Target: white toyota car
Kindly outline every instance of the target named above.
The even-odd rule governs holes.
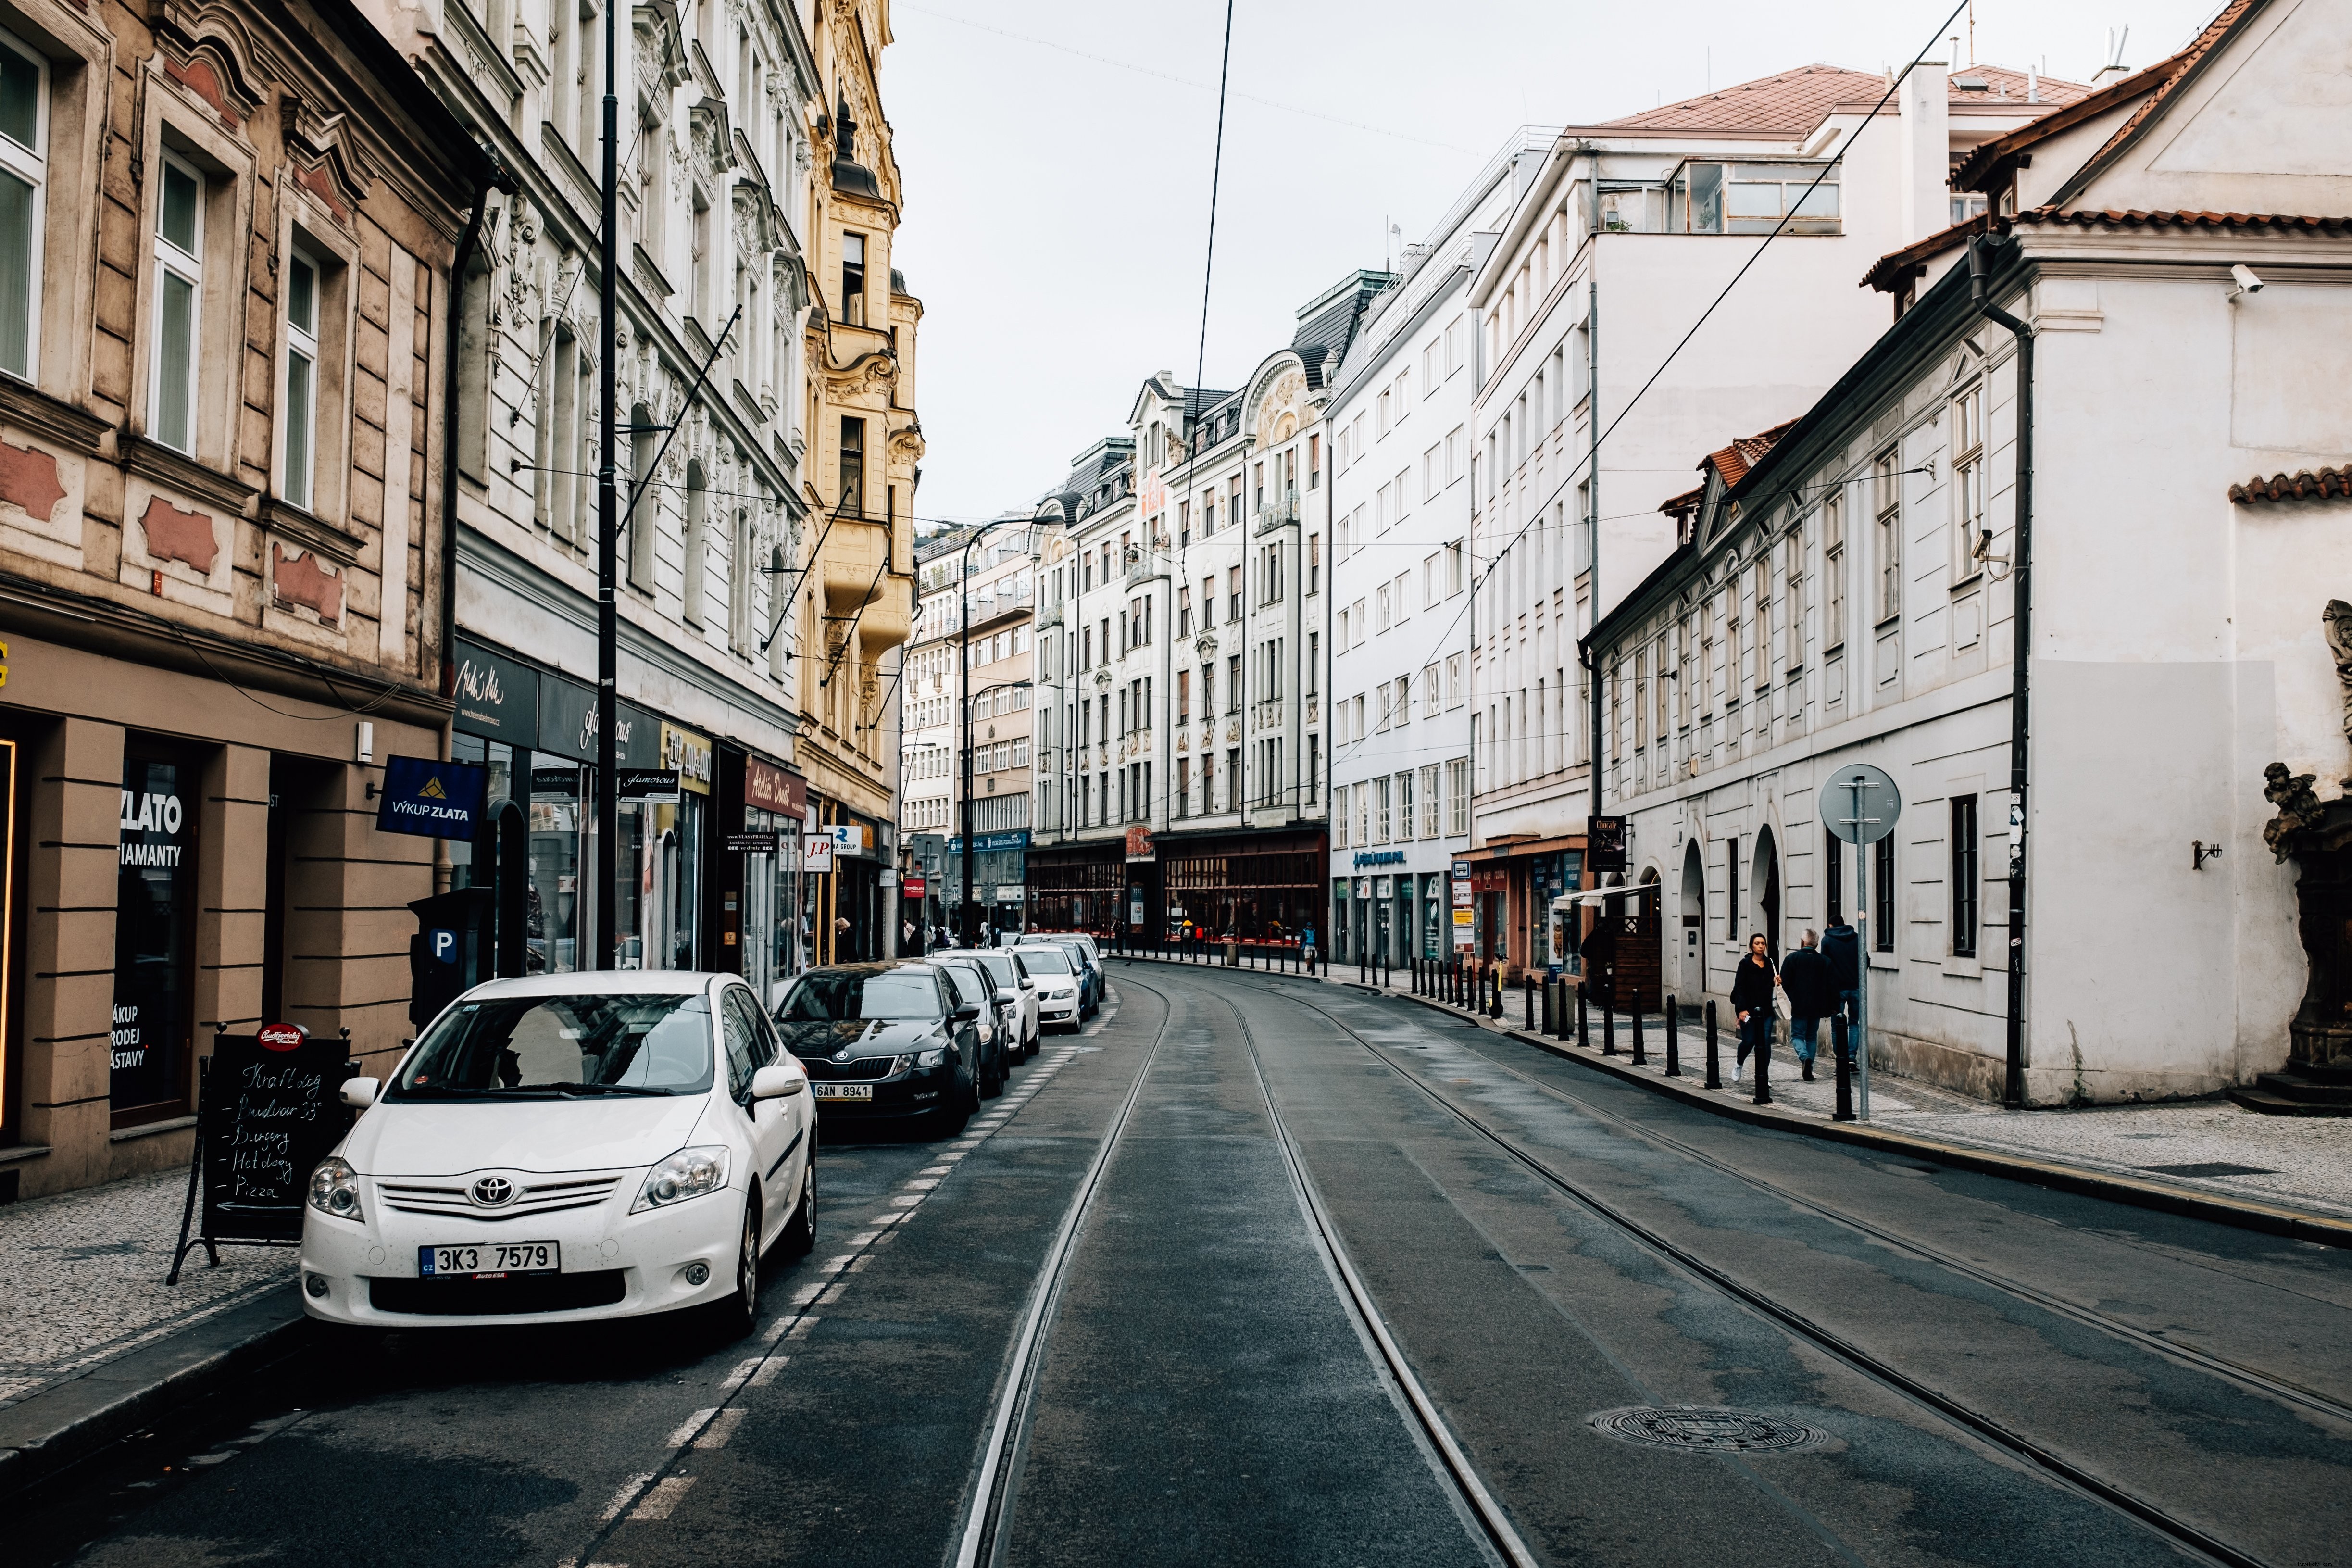
[[[312,1173],[299,1261],[306,1311],[330,1322],[378,1327],[568,1321],[703,1309],[712,1329],[740,1335],[757,1321],[760,1258],[772,1246],[804,1254],[816,1238],[815,1119],[807,1077],[741,979],[708,973],[634,971],[499,980],[471,989],[424,1031],[387,1083],[355,1078],[342,1093],[362,1113],[341,1146]]]

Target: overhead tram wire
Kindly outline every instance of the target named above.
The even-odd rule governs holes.
[[[1790,205],[1770,232],[1714,298],[1625,405],[1595,438],[1588,454],[1569,470],[1472,582],[1469,597],[1454,616],[1457,623],[1496,568],[1559,497],[1597,462],[1600,448],[1640,403],[1769,248],[1785,231],[1792,216],[1832,171],[1838,168],[1909,76],[1944,37],[1944,29],[1965,10],[1971,0],[1961,0],[1895,79],[1855,132],[1822,168],[1796,203]],[[1454,628],[1451,622],[1438,637],[1441,643]],[[1594,626],[1599,624],[1601,605],[1592,605]],[[1349,754],[1364,742],[1361,739],[1349,742]]]

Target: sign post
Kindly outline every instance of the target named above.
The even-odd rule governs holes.
[[[1821,789],[1822,825],[1835,837],[1862,848],[1891,835],[1900,816],[1902,802],[1895,783],[1882,770],[1867,764],[1850,763],[1837,769]],[[1853,1031],[1857,1043],[1860,1120],[1869,1121],[1868,979],[1871,946],[1869,925],[1869,857],[1856,854],[1856,928],[1859,940],[1856,1019]]]

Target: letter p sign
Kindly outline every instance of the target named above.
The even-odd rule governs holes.
[[[429,951],[434,960],[446,964],[456,964],[457,958],[457,932],[448,929],[436,929],[427,932]]]

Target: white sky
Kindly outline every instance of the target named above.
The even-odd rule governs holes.
[[[919,331],[918,405],[927,441],[918,519],[977,520],[1027,502],[1064,474],[1068,459],[1103,435],[1120,433],[1141,377],[1165,368],[1190,384],[1196,362],[1223,0],[890,0],[896,43],[883,57],[881,79],[907,198],[896,259],[926,311]],[[1296,310],[1355,267],[1381,268],[1389,223],[1417,241],[1517,125],[1597,121],[1809,62],[1876,70],[1911,58],[1955,0],[1809,0],[1768,7],[1739,0],[1640,5],[1616,0],[1488,0],[1451,7],[1412,0],[1237,0],[1204,381],[1231,388],[1292,335]],[[1975,58],[2086,81],[2103,62],[2108,30],[2130,26],[2123,63],[2139,68],[2181,47],[2219,8],[2220,0],[1976,0]],[[1969,60],[1966,16],[1943,32],[1962,34],[1957,63]]]

